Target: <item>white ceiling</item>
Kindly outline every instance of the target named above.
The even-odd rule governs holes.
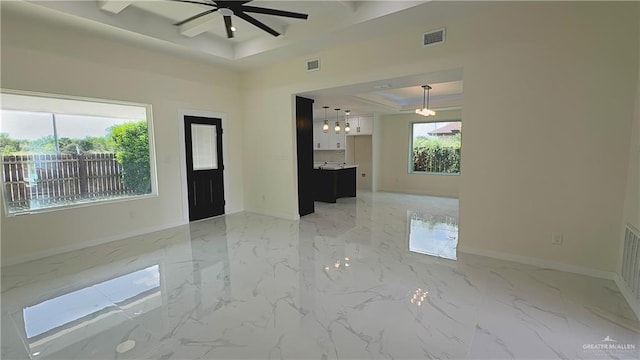
[[[266,65],[287,57],[305,55],[312,56],[321,50],[348,43],[371,38],[404,26],[424,25],[426,31],[433,30],[430,21],[441,23],[448,18],[460,16],[483,8],[483,2],[377,1],[325,0],[321,1],[297,0],[281,1],[253,0],[248,5],[309,14],[309,19],[305,20],[258,14],[250,14],[282,34],[277,38],[233,15],[233,24],[237,29],[233,38],[228,40],[222,15],[215,12],[181,26],[175,24],[212,8],[211,7],[168,0],[119,0],[45,1],[24,0],[20,1],[2,1],[2,11],[11,10],[36,15],[111,36],[117,39],[136,43],[222,64],[238,69],[243,69]],[[430,108],[458,108],[462,101],[462,69],[442,73],[422,75],[355,85],[334,89],[327,89],[300,94],[315,99],[316,116],[324,117],[322,106],[353,110],[354,114],[390,113],[411,112],[422,106],[423,83],[434,87],[430,92]],[[192,0],[204,3],[212,0]]]
[[[301,52],[364,38],[373,34],[370,30],[376,20],[425,4],[428,1],[350,1],[346,0],[300,1],[278,1],[254,0],[245,5],[309,14],[309,18],[305,20],[260,14],[249,14],[282,34],[276,37],[235,16],[231,17],[236,30],[233,40],[227,38],[223,17],[218,11],[180,26],[175,24],[212,8],[208,6],[167,0],[61,0],[49,1],[25,0],[21,2],[71,16],[78,20],[102,25],[104,31],[120,30],[119,36],[123,36],[123,31],[132,36],[142,37],[150,41],[159,41],[192,54],[206,55],[211,60],[239,68],[244,68],[263,65],[267,61],[273,61],[280,56],[291,56]],[[360,29],[359,34],[353,33],[353,38],[334,35]],[[191,0],[198,2],[209,2],[213,0]],[[327,44],[327,37],[332,39],[332,45]],[[14,7],[18,5],[7,4]]]
[[[334,119],[336,115],[335,108],[351,110],[352,116],[362,115],[412,113],[418,108],[422,108],[423,96],[423,89],[421,85],[427,84],[431,86],[430,95],[430,108],[439,111],[461,108],[463,95],[462,69],[452,69],[452,70],[374,81],[346,86],[319,90],[297,94],[314,100],[314,120],[324,119],[324,113],[323,106],[329,106]]]

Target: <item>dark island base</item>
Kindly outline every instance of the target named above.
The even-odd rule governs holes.
[[[313,173],[315,193],[315,201],[318,201],[332,203],[336,203],[336,199],[344,197],[356,197],[356,167],[351,168],[330,170],[314,169]]]

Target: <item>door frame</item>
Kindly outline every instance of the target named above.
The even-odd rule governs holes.
[[[221,119],[222,128],[226,129],[227,114],[223,113],[201,110],[185,108],[179,108],[177,120],[179,139],[179,157],[181,190],[182,204],[182,216],[184,223],[189,223],[189,202],[187,176],[186,151],[184,122],[186,116],[191,116]],[[222,159],[225,166],[223,170],[224,188],[224,194],[228,204],[229,184],[228,171],[225,170],[228,168],[228,154],[229,152],[225,134],[222,134],[223,139],[222,143],[223,149]],[[230,214],[225,208],[225,214]]]

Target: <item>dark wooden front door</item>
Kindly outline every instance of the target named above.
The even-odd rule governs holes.
[[[224,169],[222,147],[222,134],[221,119],[190,116],[184,116],[185,128],[185,140],[189,205],[189,220],[192,221],[207,218],[224,214],[225,208],[223,173]]]

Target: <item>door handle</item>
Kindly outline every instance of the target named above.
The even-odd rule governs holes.
[[[213,192],[212,179],[210,179],[210,200],[212,205],[214,201],[213,195]]]
[[[196,183],[194,180],[193,185],[193,194],[194,202],[194,206],[197,206],[197,196]]]

